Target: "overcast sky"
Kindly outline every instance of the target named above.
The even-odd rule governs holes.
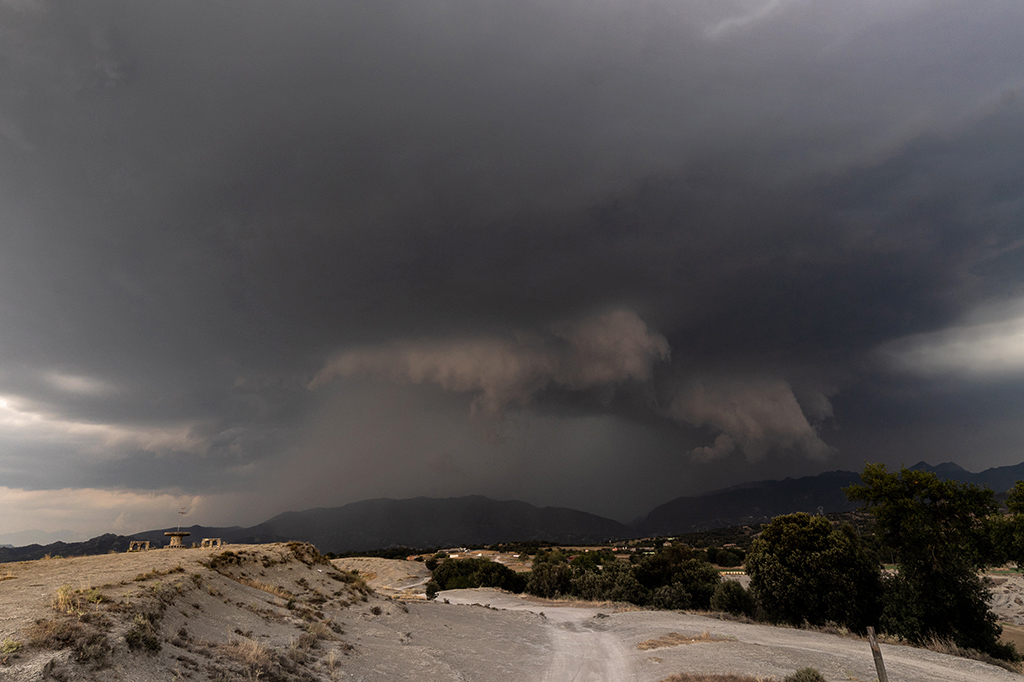
[[[674,497],[753,480],[902,463],[955,461],[972,471],[1024,461],[1024,4],[1017,0],[268,0],[175,2],[0,0],[0,535],[25,530],[126,533],[174,524],[182,506],[190,523],[251,525],[282,511],[374,498],[476,494],[577,508],[627,521]]]

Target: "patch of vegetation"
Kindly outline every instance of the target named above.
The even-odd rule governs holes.
[[[111,648],[105,634],[88,625],[69,617],[54,619],[40,619],[28,630],[29,644],[35,647],[49,649],[57,649],[72,648],[74,653],[73,659],[80,663],[91,663],[98,667],[104,666]]]
[[[528,574],[526,588],[528,593],[547,598],[574,597],[588,600],[625,602],[664,609],[709,608],[712,595],[721,581],[720,573],[705,560],[705,555],[677,543],[650,550],[650,554],[632,555],[628,563],[616,559],[610,551],[589,552],[572,558],[563,551],[542,551],[534,557],[532,571]]]
[[[672,675],[659,682],[769,682],[775,678],[768,677],[754,677],[750,675],[718,675],[714,673],[681,673],[678,675]]]
[[[324,556],[320,554],[316,547],[309,543],[305,542],[289,542],[286,546],[295,558],[306,565],[311,567],[318,564],[323,565],[331,565],[329,560]]]
[[[845,524],[836,529],[827,518],[801,513],[775,517],[755,541],[747,558],[747,571],[751,579],[751,589],[757,596],[759,606],[766,620],[774,623],[822,625],[829,622],[843,625],[857,632],[864,632],[867,626],[878,622],[882,585],[878,559],[866,547],[852,527]]]
[[[7,665],[12,659],[17,657],[18,653],[23,649],[23,644],[19,641],[11,639],[5,639],[0,645],[0,665]]]
[[[993,522],[1000,507],[990,489],[954,481],[940,480],[934,473],[905,469],[890,474],[882,464],[868,464],[862,474],[863,485],[850,486],[845,492],[851,500],[863,502],[876,521],[876,530],[882,543],[894,552],[900,570],[886,578],[880,626],[883,631],[919,645],[934,639],[950,640],[963,649],[975,649],[1004,660],[1018,660],[1019,656],[1013,646],[998,642],[1001,629],[988,605],[990,593],[979,573],[993,556]]]
[[[373,593],[374,591],[367,582],[365,578],[356,571],[336,571],[329,572],[329,576],[333,579],[347,584],[353,591],[365,596]]]
[[[226,550],[218,554],[212,555],[203,565],[211,569],[219,572],[224,568],[234,565],[241,565],[241,557],[233,551]]]
[[[728,641],[735,641],[735,638],[727,636],[713,635],[709,631],[705,631],[697,636],[687,636],[674,632],[669,633],[661,637],[638,643],[635,647],[639,650],[647,650],[699,643],[706,643]]]
[[[156,631],[155,618],[150,617],[146,614],[139,613],[134,617],[132,627],[125,633],[124,638],[129,648],[134,651],[144,651],[151,654],[155,654],[161,650],[162,646]]]
[[[723,580],[715,589],[710,601],[710,606],[712,610],[728,613],[735,616],[744,616],[752,618],[755,614],[756,606],[753,596],[742,584],[735,580]]]
[[[805,667],[784,678],[783,682],[827,682],[826,678],[816,669],[809,667]]]
[[[445,559],[433,572],[433,577],[427,588],[428,597],[432,597],[440,590],[485,587],[493,587],[517,593],[522,592],[526,587],[526,578],[501,564],[483,558],[473,558],[469,559]]]

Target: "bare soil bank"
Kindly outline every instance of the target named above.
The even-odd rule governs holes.
[[[676,612],[618,611],[608,607],[551,604],[482,589],[441,593],[448,602],[402,601],[367,593],[363,582],[319,559],[309,545],[287,544],[156,551],[0,565],[0,608],[0,650],[22,648],[0,656],[0,681],[40,680],[312,680],[603,680],[653,682],[681,672],[727,672],[782,677],[808,665],[820,669],[830,681],[875,680],[871,655],[865,642],[810,632],[736,623]],[[998,682],[1023,679],[1003,669],[918,649],[882,645],[891,679],[903,682]],[[359,568],[384,587],[400,591],[419,576],[418,567],[397,562]],[[64,595],[71,614],[56,611],[51,603],[64,584]],[[79,628],[68,642],[59,641],[62,630],[36,621]]]

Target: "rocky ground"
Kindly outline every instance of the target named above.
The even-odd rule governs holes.
[[[805,665],[817,668],[830,680],[870,682],[876,678],[868,644],[855,638],[720,620],[692,614],[617,609],[610,605],[555,604],[484,590],[445,591],[436,602],[371,593],[371,586],[401,595],[426,576],[419,562],[324,560],[307,544],[285,544],[177,550],[0,564],[0,681],[39,680],[272,680],[599,680],[655,682],[683,672],[745,673],[778,680]],[[1003,682],[1022,678],[998,667],[908,647],[882,645],[890,679],[905,682]]]

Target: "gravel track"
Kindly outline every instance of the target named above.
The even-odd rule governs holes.
[[[503,610],[543,613],[548,637],[547,666],[544,680],[593,680],[653,682],[679,672],[730,673],[782,677],[808,665],[817,669],[830,681],[872,682],[877,677],[868,643],[858,638],[829,635],[810,631],[725,621],[694,614],[658,611],[630,611],[614,613],[607,607],[561,606],[489,590],[454,590],[440,593],[438,598],[453,604],[480,604]],[[991,665],[916,648],[882,644],[882,650],[890,680],[904,682],[1020,682],[1024,677]],[[636,648],[639,643],[673,632],[695,637],[706,631],[719,640],[641,651]]]

